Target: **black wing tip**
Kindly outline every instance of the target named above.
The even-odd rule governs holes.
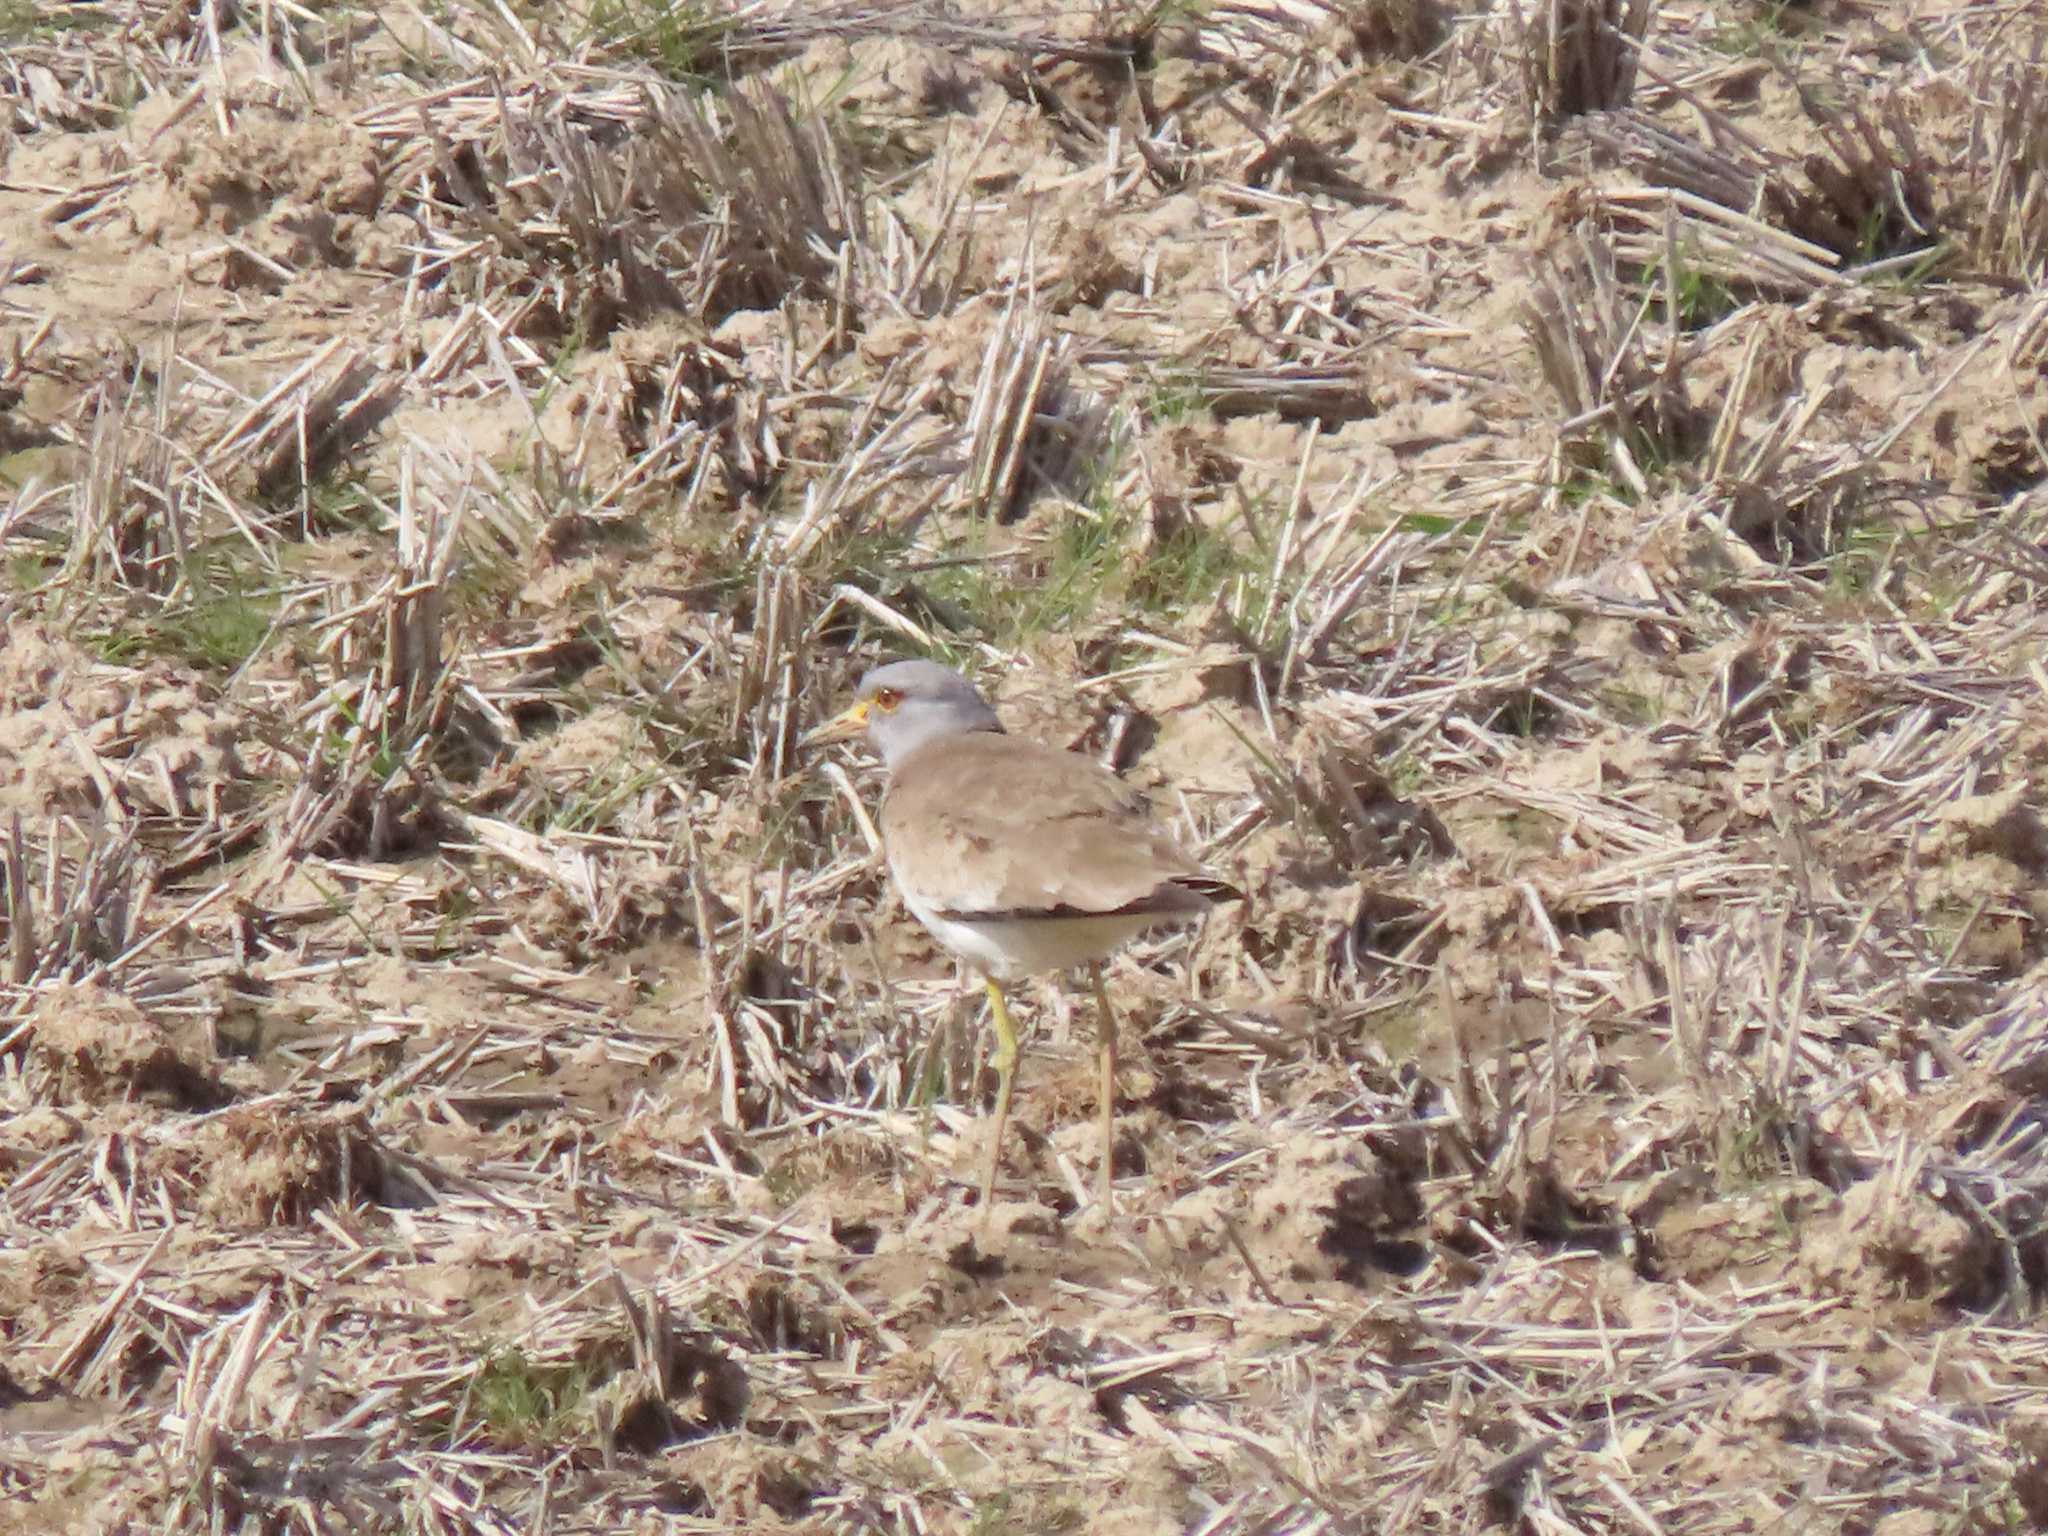
[[[1061,904],[1048,908],[1017,908],[970,911],[959,909],[942,910],[938,915],[947,920],[971,924],[975,922],[1090,919],[1128,917],[1154,917],[1164,922],[1193,920],[1216,903],[1245,900],[1243,892],[1223,881],[1206,875],[1171,878],[1149,895],[1115,908],[1093,909]]]
[[[1247,898],[1241,890],[1218,878],[1207,876],[1193,876],[1177,879],[1174,884],[1212,904],[1242,902]]]

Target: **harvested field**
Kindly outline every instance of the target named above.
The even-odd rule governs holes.
[[[1223,0],[1068,7],[933,0],[442,0],[401,7],[263,0],[0,1],[0,1533],[1057,1532],[1979,1533],[2048,1528],[2048,400],[2048,6],[2037,0]],[[1110,967],[1124,1032],[1112,1219],[1097,1205],[1093,1024],[1085,987],[1025,985],[1026,1051],[992,1231],[974,1199],[992,1091],[977,993],[901,907],[874,849],[878,767],[860,751],[797,749],[875,661],[914,654],[969,671],[1018,732],[1100,756],[1248,900]]]

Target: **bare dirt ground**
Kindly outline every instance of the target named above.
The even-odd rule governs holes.
[[[1231,1531],[2012,1532],[2048,1523],[2048,1146],[2048,824],[2048,288],[2048,7],[1958,0],[1634,5],[1255,0],[1097,8],[916,4],[0,4],[0,964],[0,1532]],[[872,764],[795,747],[870,662],[906,653],[967,667],[1019,729],[1114,761],[1247,900],[1197,939],[1140,945],[1112,970],[1126,1038],[1114,1220],[1096,1209],[1090,1014],[1057,985],[1022,993],[1031,1032],[992,1235],[972,1198],[990,1088],[972,993],[897,904],[871,851]]]

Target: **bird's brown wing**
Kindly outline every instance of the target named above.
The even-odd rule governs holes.
[[[1075,754],[1003,735],[980,733],[947,738],[915,753],[895,768],[881,816],[892,871],[906,893],[949,915],[964,918],[1089,916],[1115,914],[1191,915],[1236,893],[1212,878],[1149,819],[1143,798],[1109,771]]]

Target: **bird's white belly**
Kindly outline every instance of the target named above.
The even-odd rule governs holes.
[[[1051,918],[1018,918],[965,922],[941,916],[933,906],[905,895],[910,910],[942,946],[978,970],[999,980],[1063,970],[1105,957],[1128,940],[1158,925],[1159,919],[1139,916]]]

